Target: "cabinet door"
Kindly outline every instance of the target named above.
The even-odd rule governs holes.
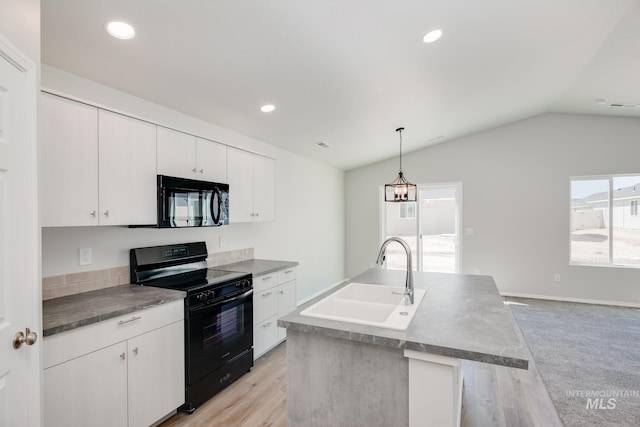
[[[296,281],[294,280],[281,285],[277,288],[278,306],[278,318],[279,318],[293,311],[296,307]],[[281,341],[286,338],[286,329],[284,328],[278,327],[278,341]]]
[[[98,225],[98,108],[44,93],[41,97],[40,131],[41,167],[41,218],[43,227]]]
[[[197,179],[214,182],[227,183],[227,146],[201,138],[196,138],[197,175]]]
[[[254,155],[253,162],[253,186],[254,208],[255,215],[254,220],[259,221],[275,221],[275,160],[273,159],[258,155]]]
[[[128,348],[128,376],[129,427],[147,427],[165,416],[183,404],[185,399],[184,342],[184,323],[180,321],[130,339],[127,344]]]
[[[252,222],[255,215],[253,207],[253,154],[248,152],[230,147],[227,147],[227,171],[229,187],[229,203],[230,215],[229,219],[230,223],[247,222]]]
[[[122,342],[44,370],[42,375],[43,387],[43,418],[45,427],[127,427],[127,366],[126,343]]]
[[[138,225],[153,224],[157,223],[156,202],[156,126],[152,124],[104,110],[99,110],[99,185],[100,225]]]
[[[196,138],[195,136],[158,126],[157,131],[157,174],[180,177],[192,179],[199,179],[196,175]]]

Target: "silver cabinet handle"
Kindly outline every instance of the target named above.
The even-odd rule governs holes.
[[[266,297],[272,294],[272,292],[266,292],[261,296]]]
[[[270,321],[265,323],[261,326],[264,328],[265,328],[271,325],[273,323]]]
[[[118,325],[122,325],[128,323],[138,320],[139,320],[143,317],[141,316],[134,316],[129,319],[125,320],[120,320],[118,323]]]
[[[96,210],[93,210],[90,215],[94,218],[95,218],[97,214]]]
[[[191,168],[192,172],[196,173],[197,169],[194,167],[192,170]]]
[[[106,210],[104,213],[105,217],[109,217],[109,210]]]
[[[284,290],[280,290],[279,293],[283,295],[284,295]]]
[[[203,170],[202,167],[199,171],[200,174],[203,174]]]
[[[120,356],[121,360],[125,360],[126,355],[125,354],[124,352],[120,354]]]
[[[265,276],[267,277],[263,277],[262,280],[264,281],[269,280],[273,278],[273,276]]]
[[[136,347],[132,350],[134,354],[138,355],[139,351],[138,347]]]
[[[255,215],[257,217],[259,217],[259,212],[256,212]]]

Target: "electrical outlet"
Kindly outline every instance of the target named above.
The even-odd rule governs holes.
[[[219,239],[219,248],[225,248],[227,244],[226,237],[222,236],[220,236]]]
[[[92,248],[80,248],[79,251],[79,265],[88,265],[92,264]]]
[[[555,273],[553,277],[553,279],[555,282],[559,282],[561,281],[561,277],[559,273]]]

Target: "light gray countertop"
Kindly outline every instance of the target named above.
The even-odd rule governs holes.
[[[528,369],[528,360],[524,346],[517,331],[518,327],[509,307],[504,305],[492,277],[488,276],[436,273],[414,272],[414,284],[416,288],[426,289],[427,293],[417,311],[414,318],[406,331],[400,331],[350,323],[303,316],[299,312],[350,282],[360,282],[385,285],[404,286],[406,272],[401,270],[370,269],[318,297],[278,320],[278,326],[297,331],[386,346],[524,369]]]
[[[147,287],[136,285],[122,285],[43,301],[43,336],[48,336],[130,313],[176,300],[185,298],[186,292],[154,287]]]
[[[251,273],[254,277],[297,266],[299,262],[281,261],[268,260],[260,259],[250,259],[252,260],[243,261],[235,263],[218,266],[214,268],[229,271]]]

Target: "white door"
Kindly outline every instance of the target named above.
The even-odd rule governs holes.
[[[36,66],[12,46],[4,37],[0,34],[0,426],[40,426],[40,353],[41,338],[31,345],[23,344],[15,349],[13,344],[15,335],[20,333],[32,339],[26,328],[40,335],[39,253],[37,187],[36,111],[37,95]]]

